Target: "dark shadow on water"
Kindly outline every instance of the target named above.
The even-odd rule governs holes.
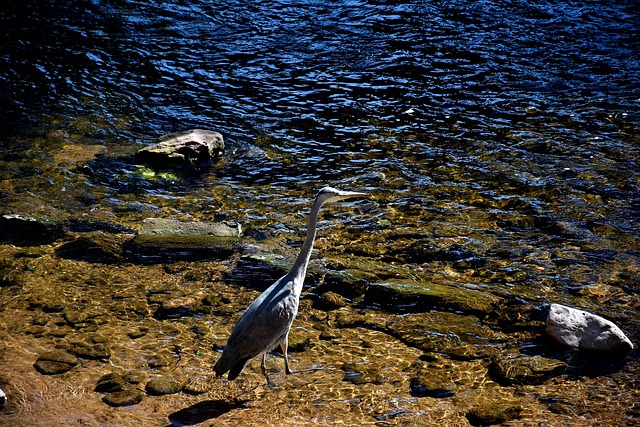
[[[227,401],[219,400],[211,400],[203,401],[173,413],[168,416],[171,426],[192,426],[218,417],[234,409],[244,408],[247,401]]]
[[[522,353],[532,356],[540,356],[560,360],[566,363],[566,369],[563,370],[563,374],[569,378],[576,379],[582,377],[594,378],[600,376],[610,375],[623,370],[627,363],[637,357],[637,349],[630,352],[579,350],[566,347],[559,344],[554,341],[549,337],[541,337],[537,344],[522,350]]]

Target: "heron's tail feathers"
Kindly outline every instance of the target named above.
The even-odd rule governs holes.
[[[251,357],[249,356],[246,357],[239,360],[230,368],[228,376],[228,380],[231,381],[235,379],[240,373],[243,369],[246,364]]]
[[[216,376],[220,377],[228,371],[228,380],[231,381],[235,379],[240,373],[243,369],[246,364],[251,357],[249,356],[231,362],[232,364],[230,366],[229,360],[225,360],[224,353],[221,357],[216,363],[213,368]]]

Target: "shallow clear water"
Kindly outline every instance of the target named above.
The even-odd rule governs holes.
[[[585,307],[618,321],[637,341],[640,195],[640,35],[638,2],[464,1],[343,1],[257,2],[163,1],[11,2],[0,7],[0,213],[26,213],[61,219],[83,218],[136,230],[141,220],[152,215],[194,220],[235,219],[244,223],[250,239],[292,258],[301,239],[300,230],[313,193],[326,184],[372,193],[373,201],[332,209],[320,225],[326,236],[317,246],[325,258],[339,257],[345,244],[366,262],[375,262],[403,279],[427,280],[538,304],[554,301]],[[221,131],[227,146],[223,159],[208,172],[195,176],[142,174],[127,157],[162,134],[195,127]]]

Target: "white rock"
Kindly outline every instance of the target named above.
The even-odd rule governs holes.
[[[562,344],[578,349],[608,351],[629,351],[634,348],[632,343],[619,327],[612,322],[601,317],[584,311],[558,304],[552,304],[546,320],[546,332],[557,341]]]

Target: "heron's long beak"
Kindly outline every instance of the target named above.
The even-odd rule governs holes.
[[[370,196],[366,193],[358,192],[344,191],[338,190],[336,195],[332,197],[332,200],[341,200],[355,198],[367,198]]]

